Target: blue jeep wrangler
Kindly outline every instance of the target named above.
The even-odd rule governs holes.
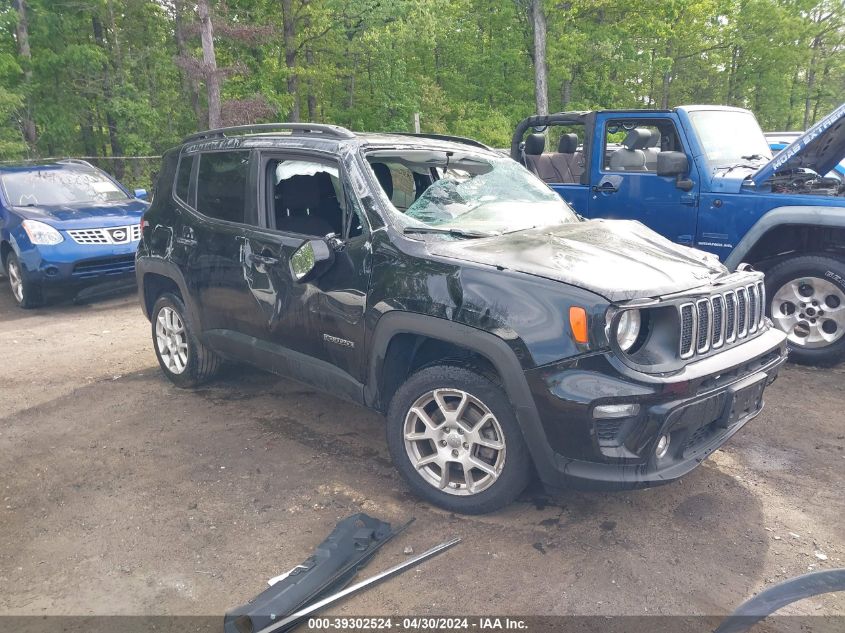
[[[767,313],[788,336],[793,360],[813,364],[832,364],[845,357],[845,186],[840,179],[822,176],[832,170],[845,155],[845,103],[774,156],[753,114],[745,109],[714,106],[685,106],[663,111],[648,110],[572,112],[533,116],[518,123],[509,152],[561,195],[579,213],[588,218],[620,218],[637,220],[676,242],[715,253],[731,270],[745,262],[766,273]]]

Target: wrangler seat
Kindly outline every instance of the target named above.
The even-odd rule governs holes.
[[[577,151],[578,147],[578,136],[574,133],[569,133],[561,136],[558,146],[558,152],[550,156],[551,162],[555,172],[556,177],[554,181],[546,181],[571,184],[580,182],[580,177],[584,170],[583,163],[583,155]]]
[[[648,129],[642,128],[635,128],[629,131],[622,143],[622,147],[617,150],[610,156],[609,165],[609,171],[646,171],[646,158],[643,150],[651,139],[651,133]]]

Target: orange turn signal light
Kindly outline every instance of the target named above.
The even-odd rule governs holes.
[[[571,329],[575,340],[580,343],[588,343],[588,331],[586,310],[582,307],[572,306],[569,310],[569,317]]]

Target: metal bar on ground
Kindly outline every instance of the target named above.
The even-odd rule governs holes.
[[[438,545],[418,555],[332,595],[325,598],[262,629],[257,633],[271,633],[292,624],[305,617],[348,596],[356,593],[372,585],[382,582],[443,552],[460,542],[461,538],[455,538]]]

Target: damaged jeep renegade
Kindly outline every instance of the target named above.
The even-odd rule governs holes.
[[[766,319],[763,275],[744,266],[731,274],[715,256],[674,244],[635,221],[584,220],[545,184],[518,163],[471,140],[434,135],[358,134],[336,126],[292,123],[220,129],[193,135],[164,156],[153,203],[144,216],[136,267],[141,303],[151,323],[152,344],[163,372],[176,386],[191,387],[211,378],[223,360],[246,362],[381,412],[386,418],[387,447],[397,468],[417,495],[451,512],[488,513],[513,501],[535,475],[550,487],[634,488],[666,483],[687,474],[761,411],[764,393],[786,358],[785,336]]]

